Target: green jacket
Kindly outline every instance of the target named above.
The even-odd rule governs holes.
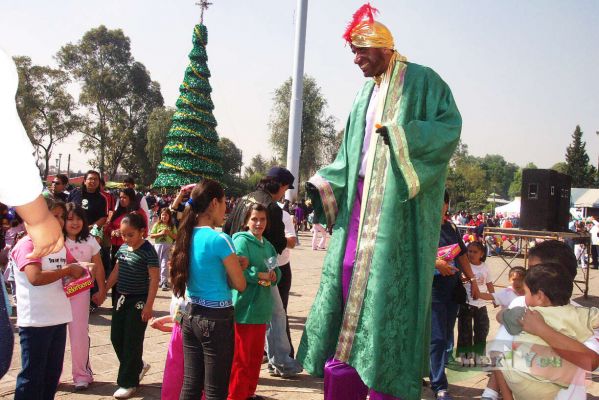
[[[270,322],[272,313],[272,303],[271,290],[270,286],[263,286],[258,283],[258,272],[268,272],[268,268],[265,262],[272,257],[276,258],[277,254],[275,249],[270,242],[263,237],[262,242],[257,239],[249,232],[239,232],[233,235],[233,241],[238,255],[249,258],[249,266],[244,272],[244,276],[247,282],[247,288],[241,293],[233,289],[232,291],[235,310],[235,322],[243,324],[265,324]],[[275,284],[279,282],[281,278],[281,273],[278,267],[274,269],[278,278]]]

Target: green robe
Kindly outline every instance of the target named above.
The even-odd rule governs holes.
[[[335,225],[324,263],[320,286],[305,326],[297,357],[309,373],[323,377],[325,361],[332,356],[353,366],[369,388],[407,400],[420,399],[422,377],[428,375],[428,348],[430,343],[431,299],[432,280],[439,235],[442,203],[448,163],[459,140],[461,128],[461,117],[448,86],[431,68],[393,59],[379,90],[376,122],[386,126],[390,135],[390,146],[385,145],[379,135],[373,132],[368,157],[369,165],[365,180],[358,246],[347,307],[343,310],[341,274],[350,215],[355,200],[367,109],[374,84],[372,80],[366,82],[354,101],[342,144],[335,161],[321,170],[310,180],[320,191],[311,195],[317,219]]]

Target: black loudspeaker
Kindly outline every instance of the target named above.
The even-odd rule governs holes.
[[[520,228],[522,229],[552,231],[559,231],[563,232],[568,230],[569,214],[571,190],[571,177],[553,170],[545,169],[524,169],[522,174]]]

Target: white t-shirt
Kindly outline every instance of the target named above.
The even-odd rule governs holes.
[[[24,268],[31,263],[40,263],[43,271],[60,269],[69,262],[75,262],[64,247],[59,251],[39,259],[27,259],[26,255],[33,251],[33,243],[27,235],[17,243],[11,253],[17,267],[14,271],[16,287],[17,303],[17,326],[22,327],[41,327],[52,326],[67,323],[72,320],[71,305],[63,289],[63,281],[59,280],[46,285],[34,286],[28,280]]]
[[[282,211],[282,218],[285,228],[285,237],[288,238],[292,237],[295,238],[296,236],[295,229],[290,214],[283,210]],[[281,254],[277,256],[277,262],[280,267],[290,262],[290,249],[286,247]]]
[[[488,290],[486,284],[493,281],[488,266],[483,262],[478,265],[471,264],[471,268],[477,283],[480,293],[488,293]],[[473,300],[471,293],[471,283],[467,281],[464,285],[468,295],[468,304],[479,308],[487,305],[487,300],[481,299]]]
[[[76,260],[80,262],[92,262],[92,257],[99,253],[102,248],[94,237],[90,235],[84,241],[78,242],[67,237],[65,240],[65,245]]]
[[[503,308],[507,308],[513,300],[519,296],[512,287],[507,287],[492,294],[495,304]]]
[[[566,389],[559,390],[555,400],[583,400],[587,399],[586,388],[584,384],[580,384],[573,383]],[[506,346],[509,350],[514,337],[508,333],[505,327],[501,325],[495,339],[502,347]],[[587,347],[599,354],[599,331],[595,329],[594,336],[583,343]],[[509,304],[509,308],[520,307],[526,307],[525,296],[518,296]],[[574,379],[575,382],[583,382],[586,372],[582,369],[580,367]],[[580,306],[580,305],[572,301],[570,303],[575,306]],[[494,348],[499,350],[499,346]]]
[[[377,95],[379,90],[379,86],[375,85],[368,105],[366,117],[365,132],[362,149],[361,156],[361,161],[359,173],[359,177],[365,177],[368,160],[367,156],[370,144],[372,132],[374,127],[375,121],[374,121],[377,103]]]
[[[43,187],[33,154],[33,148],[20,119],[16,109],[15,96],[18,84],[18,76],[14,61],[0,48],[0,137],[3,143],[10,143],[10,150],[4,152],[0,158],[0,201],[11,206],[19,206],[32,202],[41,194]]]

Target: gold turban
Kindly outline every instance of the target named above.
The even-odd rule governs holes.
[[[348,26],[343,36],[347,42],[357,47],[383,48],[394,49],[394,42],[392,34],[384,24],[374,20],[374,14],[379,11],[375,8],[371,7],[368,2],[355,12],[352,20]]]

